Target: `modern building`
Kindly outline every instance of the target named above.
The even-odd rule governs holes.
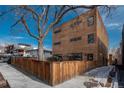
[[[62,25],[55,28],[54,27],[53,36],[53,55],[56,55],[62,57],[63,60],[80,60],[91,61],[95,61],[97,62],[99,66],[108,64],[107,63],[108,53],[108,37],[107,32],[106,30],[103,22],[99,12],[97,8],[90,10],[71,20],[67,22],[62,24]]]
[[[10,54],[14,56],[18,56],[27,57],[32,57],[36,59],[38,58],[38,50],[36,47],[35,50],[32,46],[28,44],[19,43],[17,44],[7,45],[5,48],[5,52],[6,54]],[[48,57],[49,58],[52,57],[52,50],[48,49],[50,50],[47,49],[44,49],[44,54],[46,61]]]
[[[122,52],[121,46],[121,42],[120,45],[118,48],[111,48],[109,52],[109,58],[108,56],[109,61],[107,61],[111,64],[109,65],[116,63],[116,60],[118,65],[122,65],[122,57],[121,50]]]
[[[19,43],[17,44],[7,45],[5,48],[5,53],[10,54],[17,56],[25,56],[26,55],[25,52],[27,50],[32,49],[31,45]]]
[[[112,65],[113,63],[113,58],[112,54],[109,54],[108,61],[108,65]]]
[[[37,59],[38,57],[38,49],[30,49],[32,50],[27,50],[26,52],[27,56],[32,57]],[[51,57],[52,57],[52,50],[44,49],[44,53],[45,59],[46,60]]]

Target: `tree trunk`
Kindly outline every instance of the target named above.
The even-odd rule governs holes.
[[[44,53],[43,44],[42,40],[39,40],[38,45],[38,60],[41,61],[45,61]]]

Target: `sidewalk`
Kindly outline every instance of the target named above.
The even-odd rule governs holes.
[[[31,78],[27,76],[21,72],[17,70],[9,65],[5,63],[0,63],[0,71],[3,75],[6,80],[8,80],[9,83],[11,88],[45,88],[50,87],[50,86],[42,82],[34,77]]]
[[[40,80],[32,76],[28,76],[12,67],[12,66],[5,63],[0,63],[0,71],[3,75],[5,79],[7,79],[10,85],[10,87],[15,88],[47,88],[52,87],[44,83]],[[111,67],[107,66],[99,68],[97,68],[92,70],[88,72],[83,75],[77,76],[73,78],[70,80],[64,82],[58,85],[54,86],[56,88],[86,88],[87,86],[86,87],[85,83],[92,79],[94,79],[100,81],[104,83],[105,81],[109,70],[111,70]]]

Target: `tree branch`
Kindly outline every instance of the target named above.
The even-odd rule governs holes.
[[[95,5],[87,6],[84,5],[80,6],[73,6],[69,8],[62,12],[64,13],[60,14],[56,20],[57,20],[55,24],[57,24],[62,18],[65,14],[71,10],[82,8],[88,9],[92,9],[99,6],[100,5]]]
[[[50,6],[49,5],[47,6],[44,16],[45,14],[45,19],[43,21],[42,28],[48,20],[48,15]]]
[[[22,6],[22,8],[30,12],[34,15],[38,17],[38,14],[31,8],[27,6]]]
[[[25,17],[20,18],[23,19],[21,21],[24,26],[26,29],[26,30],[30,36],[38,40],[40,39],[32,33],[31,32],[24,18]]]
[[[83,6],[74,6],[67,9],[63,11],[64,12],[59,15],[58,16],[54,22],[50,24],[50,25],[47,29],[45,33],[44,32],[43,37],[44,39],[52,27],[60,21],[65,14],[71,10],[73,10],[79,8],[83,8],[92,9],[99,6],[99,5],[86,6],[82,5]]]

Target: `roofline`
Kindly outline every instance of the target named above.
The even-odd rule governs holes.
[[[61,28],[63,24],[67,23],[73,20],[74,20],[79,17],[85,15],[90,12],[95,10],[96,8],[92,9],[88,9],[90,10],[86,9],[89,10],[83,13],[78,16],[76,16],[76,17],[71,19],[66,22],[63,22],[60,26],[54,27],[54,30],[58,28]]]
[[[30,44],[18,43],[18,45],[20,45],[31,46]]]

